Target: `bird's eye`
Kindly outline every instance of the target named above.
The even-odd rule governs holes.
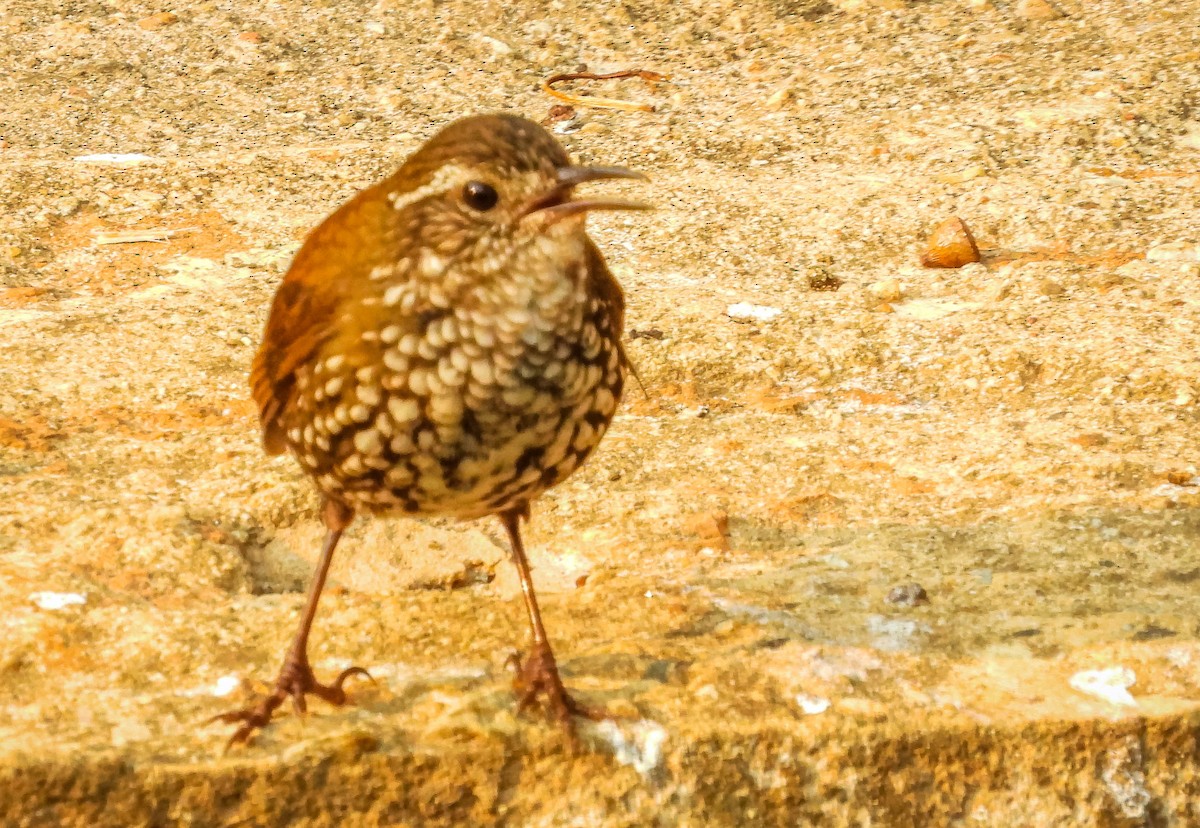
[[[485,182],[477,181],[470,181],[463,187],[463,199],[466,204],[473,209],[482,212],[486,212],[495,206],[499,200],[499,196],[495,188]]]

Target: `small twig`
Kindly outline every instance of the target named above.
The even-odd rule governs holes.
[[[186,228],[174,229],[157,228],[151,229],[107,232],[100,232],[96,234],[94,241],[95,245],[103,245],[148,242],[164,242],[178,235],[194,232],[195,228]]]
[[[638,77],[652,84],[665,80],[667,76],[653,71],[633,69],[603,74],[587,72],[557,74],[545,79],[541,84],[543,91],[550,95],[573,105],[578,105],[627,111],[653,112],[656,108],[650,104],[584,95],[575,95],[557,90],[552,86],[556,83],[574,80],[603,80],[633,77]]]

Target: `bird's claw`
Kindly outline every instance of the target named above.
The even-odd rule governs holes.
[[[375,683],[373,679],[365,669],[355,666],[345,669],[328,685],[320,683],[316,678],[306,660],[289,658],[282,668],[272,692],[252,706],[214,716],[207,723],[220,722],[239,725],[226,744],[226,751],[237,744],[248,743],[256,731],[265,728],[270,722],[274,713],[284,700],[290,697],[296,714],[303,715],[307,712],[306,695],[314,695],[335,707],[346,704],[347,698],[343,685],[349,677],[362,676]]]
[[[523,713],[541,699],[550,715],[565,732],[572,745],[578,750],[579,743],[575,722],[575,716],[597,722],[611,717],[603,708],[582,704],[569,694],[561,680],[553,653],[548,646],[536,646],[523,661],[518,654],[509,655],[508,663],[517,668],[513,683],[517,698],[517,712]]]

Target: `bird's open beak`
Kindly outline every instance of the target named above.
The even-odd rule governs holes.
[[[557,172],[557,185],[547,193],[533,200],[522,213],[523,217],[535,214],[548,225],[567,217],[595,210],[651,210],[652,206],[641,203],[615,199],[588,199],[570,200],[572,188],[580,184],[594,181],[616,179],[648,180],[645,175],[622,167],[598,166],[571,166],[560,168]]]

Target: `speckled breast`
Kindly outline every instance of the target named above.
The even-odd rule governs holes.
[[[288,444],[324,494],[353,506],[377,512],[479,516],[522,505],[577,470],[599,442],[615,412],[623,386],[625,371],[612,311],[602,298],[588,293],[584,277],[561,285],[554,296],[502,296],[491,302],[451,303],[398,284],[365,301],[368,306],[344,319],[378,319],[348,343],[345,338],[327,344],[297,376],[296,396],[287,423]]]

